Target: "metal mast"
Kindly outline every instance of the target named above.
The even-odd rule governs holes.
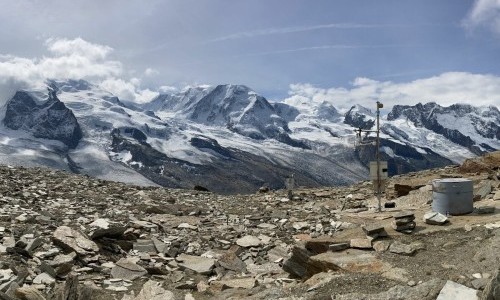
[[[377,100],[376,121],[377,125],[376,134],[376,149],[377,171],[377,194],[378,206],[378,210],[380,213],[382,209],[381,206],[381,184],[380,163],[380,112],[380,108],[383,108],[383,104],[378,101]]]

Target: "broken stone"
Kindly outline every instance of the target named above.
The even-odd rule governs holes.
[[[78,254],[83,255],[93,252],[97,252],[99,249],[98,245],[92,241],[88,239],[81,233],[69,227],[65,226],[60,226],[54,231],[53,236],[54,243],[55,243],[64,248],[69,250],[74,251]]]
[[[457,283],[452,281],[448,280],[444,286],[441,290],[436,300],[454,300],[458,299],[465,300],[474,300],[478,299],[476,294],[476,290]]]
[[[236,241],[236,244],[242,247],[248,248],[249,247],[256,247],[260,245],[261,244],[261,240],[257,237],[249,235],[248,235],[241,238]]]
[[[74,252],[72,252],[68,254],[59,254],[51,261],[49,263],[50,266],[55,267],[59,266],[63,264],[67,264],[73,262],[73,261],[77,256],[78,255]]]
[[[55,279],[53,277],[46,273],[41,273],[34,278],[33,281],[34,284],[43,284],[50,285],[54,283],[55,281]]]
[[[395,220],[401,219],[405,219],[414,220],[414,213],[410,211],[403,211],[398,213],[393,216]]]
[[[448,222],[448,218],[444,215],[438,212],[427,212],[423,217],[424,222],[431,225],[442,225]]]
[[[491,181],[483,181],[477,188],[474,192],[474,195],[477,195],[481,198],[479,199],[483,199],[490,194],[492,190],[492,186]]]
[[[213,269],[215,266],[215,260],[211,258],[206,258],[204,257],[182,254],[176,258],[179,262],[179,267],[191,270],[199,274],[206,275],[211,274]]]
[[[364,226],[362,228],[366,235],[371,235],[378,234],[384,231],[385,230],[383,226],[375,224],[370,225]]]
[[[390,241],[375,241],[372,246],[375,251],[378,252],[385,252],[388,250],[391,243]]]
[[[292,226],[296,231],[304,229],[309,228],[309,226],[310,226],[308,222],[295,222]]]
[[[350,243],[350,247],[352,248],[365,249],[372,249],[372,241],[368,239],[362,239],[359,238],[355,239],[351,239]]]
[[[131,295],[125,295],[121,300],[175,300],[175,295],[170,291],[166,290],[162,288],[160,283],[152,280],[148,280],[143,286],[141,290],[137,296]]]
[[[129,259],[127,258],[123,258],[116,262],[115,266],[111,269],[111,276],[114,278],[118,278],[126,280],[133,280],[138,278],[147,274],[147,271],[142,267],[138,265]]]
[[[404,244],[398,241],[396,241],[391,244],[389,248],[389,252],[398,254],[412,256],[417,250],[422,249],[423,245],[419,244],[420,243],[410,244]]]
[[[127,229],[127,227],[121,226],[111,226],[113,227],[105,228],[100,228],[96,230],[92,233],[91,238],[93,240],[99,239],[104,237],[111,238],[118,238],[122,236],[125,232]]]

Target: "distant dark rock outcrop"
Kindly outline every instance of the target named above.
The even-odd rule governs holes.
[[[23,130],[29,132],[35,137],[62,141],[70,148],[75,148],[82,137],[82,131],[78,122],[72,111],[65,106],[65,104],[58,99],[54,91],[49,91],[49,97],[46,101],[41,101],[37,99],[31,94],[25,91],[18,91],[11,100],[8,101],[4,122],[5,126],[14,130]]]

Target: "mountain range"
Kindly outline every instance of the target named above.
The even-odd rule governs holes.
[[[345,185],[368,178],[367,164],[375,158],[374,133],[363,133],[358,137],[355,129],[375,130],[375,114],[371,109],[354,104],[347,110],[338,109],[330,102],[271,102],[244,85],[225,85],[189,87],[179,92],[161,94],[150,102],[141,104],[124,102],[100,87],[82,80],[51,80],[42,88],[17,91],[11,99],[2,99],[5,103],[0,112],[0,163],[16,165],[56,168],[100,178],[143,185],[157,185],[176,188],[191,188],[197,185],[219,193],[243,193],[254,192],[264,184],[272,188],[283,188],[285,179],[293,174],[298,185],[313,186]],[[500,149],[500,112],[496,106],[483,107],[461,104],[446,107],[430,102],[416,105],[397,105],[381,117],[381,144],[382,158],[388,161],[390,175],[449,165],[480,154]]]

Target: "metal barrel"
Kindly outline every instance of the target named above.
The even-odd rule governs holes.
[[[453,215],[461,215],[471,213],[473,210],[473,183],[471,180],[462,178],[447,178],[441,179],[433,180],[432,184],[433,190],[433,198],[432,207],[433,211],[446,215],[448,214]]]

